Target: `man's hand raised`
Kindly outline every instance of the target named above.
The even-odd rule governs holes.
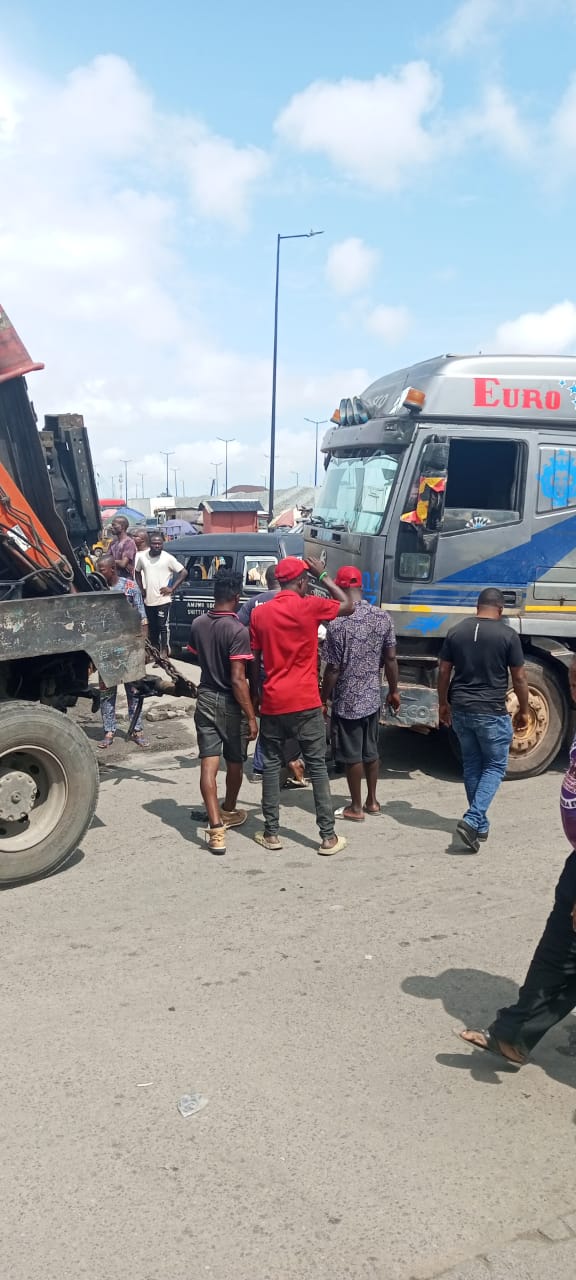
[[[321,560],[317,557],[310,556],[305,558],[305,562],[308,566],[309,570],[315,577],[319,578],[321,574],[325,571],[325,567]]]

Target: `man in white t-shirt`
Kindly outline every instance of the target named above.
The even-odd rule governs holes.
[[[151,534],[149,549],[138,553],[135,563],[135,577],[144,598],[149,630],[150,643],[160,650],[163,656],[169,656],[169,617],[173,591],[187,578],[187,571],[176,558],[164,550],[164,535],[159,531]]]

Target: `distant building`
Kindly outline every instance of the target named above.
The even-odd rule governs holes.
[[[200,509],[203,513],[203,534],[243,532],[247,533],[258,532],[258,516],[264,509],[259,501],[224,500],[212,499],[200,503]]]

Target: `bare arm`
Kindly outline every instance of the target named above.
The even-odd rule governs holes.
[[[321,561],[315,557],[306,558],[306,563],[310,571],[317,579],[322,580],[322,584],[328,592],[332,598],[339,602],[340,608],[338,616],[348,616],[352,614],[354,610],[354,604],[327,574]]]
[[[185,581],[188,575],[185,567],[178,574],[174,582],[169,586],[160,588],[160,594],[163,596],[171,596],[176,589]]]
[[[255,741],[258,735],[258,729],[246,674],[244,662],[236,658],[230,662],[232,691],[235,699],[246,716],[250,729],[249,737],[251,741]],[[252,662],[250,666],[256,665]]]
[[[444,660],[440,660],[437,683],[437,688],[439,707],[439,718],[441,723],[448,727],[451,725],[451,712],[448,700],[448,694],[453,664]]]
[[[395,647],[384,650],[384,669],[388,685],[387,704],[396,715],[400,709],[400,696],[398,690],[398,681],[399,677],[397,656]]]
[[[327,703],[331,700],[340,672],[340,667],[330,663],[326,666],[323,678],[321,696],[323,706],[326,707]]]
[[[511,667],[510,672],[514,691],[518,700],[519,709],[513,719],[514,728],[519,729],[527,728],[529,721],[529,697],[528,684],[524,665],[516,667]]]

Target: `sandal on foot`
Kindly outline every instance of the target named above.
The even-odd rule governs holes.
[[[221,807],[220,810],[223,824],[228,828],[238,827],[244,824],[247,820],[248,815],[246,810],[236,809],[232,811],[228,811]]]
[[[206,828],[205,837],[207,838],[208,848],[211,852],[222,855],[226,853],[226,825],[210,828]]]
[[[112,744],[114,740],[115,734],[114,732],[107,732],[102,740],[98,744],[99,749],[105,750],[109,748]]]
[[[267,850],[274,851],[282,850],[283,846],[278,836],[274,835],[269,835],[264,831],[259,831],[254,836],[254,841]]]
[[[474,1049],[478,1049],[492,1054],[501,1059],[509,1065],[518,1069],[525,1064],[526,1058],[517,1059],[511,1058],[503,1052],[499,1042],[493,1037],[491,1033],[485,1030],[478,1030],[467,1028],[463,1029],[468,1032],[485,1038],[486,1042],[485,1044],[478,1043],[465,1038],[462,1030],[454,1027],[454,1034],[465,1044]]]
[[[290,790],[307,788],[308,784],[305,779],[297,779],[289,775],[284,784],[284,789]]]
[[[365,804],[363,807],[363,812],[370,817],[378,817],[382,816],[382,810],[380,805],[378,805],[377,809],[369,809]]]
[[[343,819],[355,822],[364,822],[365,818],[363,814],[359,815],[348,811],[348,806],[342,806],[335,810],[334,817],[339,819]]]
[[[149,744],[147,739],[146,740],[142,731],[134,731],[131,736],[131,740],[140,748],[147,748]]]
[[[334,845],[327,847],[319,846],[317,850],[318,854],[325,856],[329,856],[341,852],[347,845],[347,841],[345,837],[339,836],[334,844]]]

